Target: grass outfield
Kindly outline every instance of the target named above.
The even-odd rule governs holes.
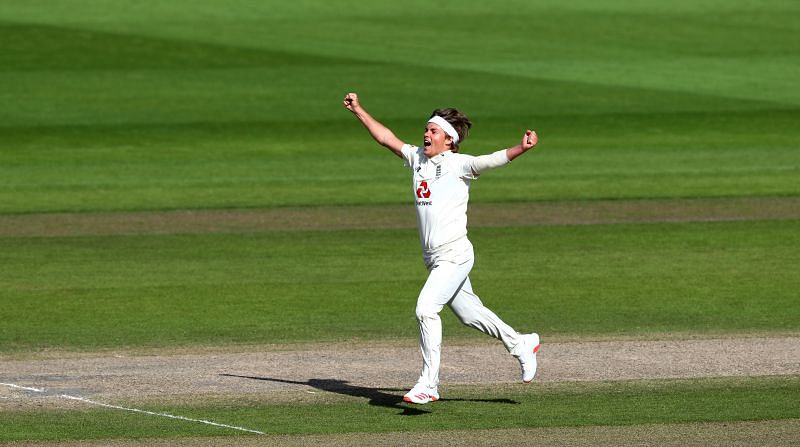
[[[515,144],[526,127],[533,126],[541,133],[540,151],[475,184],[473,201],[799,195],[800,92],[796,83],[800,46],[796,37],[800,8],[792,1],[745,2],[690,1],[632,4],[623,1],[554,3],[547,1],[484,5],[480,2],[461,3],[457,13],[423,1],[400,8],[386,4],[341,6],[320,1],[272,2],[229,1],[223,10],[214,0],[154,2],[72,0],[57,5],[44,1],[4,2],[0,7],[0,124],[0,209],[1,213],[406,203],[408,178],[400,162],[375,145],[340,103],[346,91],[358,90],[366,107],[409,142],[420,142],[425,117],[433,108],[451,105],[463,109],[476,123],[462,150],[475,155]],[[438,39],[432,55],[430,27],[447,14],[448,39]]]
[[[37,350],[51,348],[90,350],[119,346],[144,347],[201,344],[256,343],[414,338],[414,299],[425,278],[413,229],[401,230],[318,232],[270,232],[247,234],[158,235],[52,238],[2,238],[5,249],[0,255],[6,273],[0,281],[6,304],[0,311],[4,323],[0,329],[0,352]],[[638,335],[652,333],[723,333],[765,331],[792,331],[800,327],[800,304],[795,296],[800,284],[795,267],[800,261],[800,221],[786,221],[483,228],[472,229],[478,260],[471,276],[477,294],[514,327],[536,330],[552,337],[572,335]],[[479,337],[445,312],[448,337]]]
[[[400,161],[376,146],[340,102],[346,91],[357,91],[366,107],[407,142],[420,142],[425,117],[436,107],[461,108],[476,124],[461,150],[475,155],[514,145],[528,126],[541,134],[540,149],[474,183],[472,201],[498,207],[514,202],[580,205],[592,201],[725,198],[795,207],[800,191],[799,3],[789,0],[557,1],[368,3],[348,1],[151,0],[0,1],[0,216],[37,215],[58,219],[118,211],[256,209],[376,210],[409,202],[408,175]],[[414,229],[255,231],[152,234],[25,235],[9,230],[0,240],[0,358],[22,358],[45,349],[55,357],[130,348],[222,347],[323,341],[415,340],[414,299],[425,277]],[[795,210],[778,215],[782,220],[629,224],[475,227],[469,230],[478,256],[472,276],[476,292],[510,324],[555,338],[700,336],[796,333],[800,326],[799,221]],[[444,401],[421,408],[399,404],[400,389],[378,393],[379,399],[320,391],[320,402],[222,401],[200,396],[193,402],[108,402],[248,427],[273,434],[418,432],[424,435],[443,430],[599,426],[776,420],[781,433],[797,431],[798,376],[520,385],[448,388]],[[230,436],[226,429],[87,406],[72,410],[13,405],[32,393],[5,387],[0,394],[0,441],[164,438],[193,444],[198,436]],[[446,337],[467,343],[479,336],[444,311]],[[58,377],[18,376],[2,369],[0,382],[36,386],[42,379],[57,394]],[[766,433],[764,444],[789,444]]]

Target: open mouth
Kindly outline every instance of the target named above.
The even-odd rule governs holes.
[[[431,145],[431,140],[426,138],[425,140],[424,138],[424,146],[427,147]]]

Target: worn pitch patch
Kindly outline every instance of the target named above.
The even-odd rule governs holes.
[[[190,354],[144,355],[70,355],[46,359],[4,360],[0,383],[33,384],[63,394],[86,397],[101,402],[140,402],[163,398],[165,402],[216,396],[268,396],[295,391],[300,398],[322,397],[324,391],[351,396],[372,396],[378,389],[385,393],[405,392],[418,376],[419,352],[417,346],[397,344],[364,346],[341,344],[309,347],[291,351],[208,352]],[[800,336],[767,336],[656,340],[619,340],[550,342],[545,338],[538,356],[540,366],[535,381],[540,386],[549,383],[663,379],[681,379],[800,375]],[[442,352],[442,385],[496,385],[521,383],[518,361],[507,353],[500,343],[446,345]],[[38,403],[30,396],[25,399],[0,399],[0,409],[22,409]],[[50,403],[57,406],[75,405],[64,398]]]
[[[75,236],[86,235],[204,233],[228,232],[325,230],[393,228],[413,228],[417,225],[413,214],[406,205],[387,205],[383,206],[333,206],[228,210],[200,210],[29,214],[13,215],[0,215],[0,236],[23,237]],[[800,219],[800,197],[757,197],[753,198],[715,198],[570,201],[516,203],[472,203],[469,210],[470,227],[517,226],[538,225],[721,221]]]

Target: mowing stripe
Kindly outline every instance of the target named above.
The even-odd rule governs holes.
[[[166,413],[159,413],[150,411],[107,404],[75,396],[61,394],[57,397],[81,402],[92,405],[113,409],[155,416],[165,417],[167,418],[191,422],[195,422],[218,427],[258,434],[266,434],[263,432],[259,431],[237,426],[228,425],[205,420],[189,418],[184,416],[174,415]],[[40,393],[45,393],[45,390],[31,387],[27,387],[8,383],[0,383],[0,385],[18,389]]]
[[[36,237],[87,236],[133,234],[137,235],[227,233],[238,232],[416,228],[416,220],[406,205],[374,205],[370,206],[332,206],[247,209],[207,209],[167,211],[155,211],[0,214],[0,237]],[[469,220],[470,227],[525,226],[538,225],[732,221],[800,219],[800,197],[737,197],[729,198],[591,200],[568,200],[549,202],[500,203],[477,203],[470,205]]]

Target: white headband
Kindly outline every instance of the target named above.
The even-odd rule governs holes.
[[[453,144],[457,144],[459,140],[459,137],[457,132],[453,126],[443,118],[440,116],[436,115],[428,120],[428,123],[432,123],[436,124],[448,135],[452,138]]]

